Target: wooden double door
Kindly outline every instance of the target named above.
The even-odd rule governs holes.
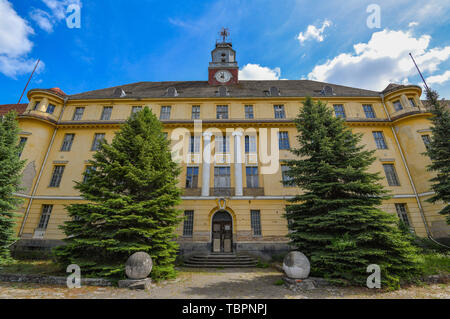
[[[231,216],[226,212],[219,212],[214,216],[212,224],[212,253],[231,253],[233,250],[233,244],[232,221]]]

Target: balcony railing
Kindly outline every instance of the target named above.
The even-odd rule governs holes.
[[[246,196],[264,196],[264,188],[260,187],[256,188],[244,188],[243,191],[243,195]]]

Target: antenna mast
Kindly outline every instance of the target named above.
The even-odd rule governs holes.
[[[411,53],[409,53],[410,56],[414,64],[417,69],[420,76],[421,77],[427,91],[428,94],[430,92],[430,90],[422,74],[413,57]]]
[[[27,83],[25,87],[17,104],[21,104],[20,103],[25,92],[33,75],[34,75],[34,73],[37,68],[39,63],[40,63],[40,59],[38,59],[38,60],[31,75],[30,76]]]

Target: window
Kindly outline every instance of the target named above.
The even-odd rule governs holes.
[[[344,118],[345,120],[346,116],[344,106],[341,104],[336,104],[335,106],[334,104],[334,109],[336,117]]]
[[[83,107],[77,107],[75,110],[73,117],[73,118],[74,121],[78,121],[82,119],[84,111],[85,108]]]
[[[258,167],[256,166],[248,166],[250,167],[246,167],[246,172],[247,188],[258,188],[259,186]]]
[[[403,107],[400,101],[401,100],[396,100],[398,101],[394,101],[393,103],[395,111],[399,111],[403,109]]]
[[[102,112],[101,119],[102,120],[110,120],[112,112],[112,107],[104,107]]]
[[[91,166],[93,165],[88,165],[85,170],[83,178],[83,183],[86,183],[88,180],[90,176],[88,175],[93,171],[95,171],[95,167]]]
[[[428,149],[431,143],[431,139],[429,135],[422,135],[422,139],[424,143],[426,148]]]
[[[43,230],[47,229],[48,224],[51,214],[53,206],[54,205],[43,205],[42,207],[42,211],[38,226],[38,229]]]
[[[197,167],[187,167],[186,184],[186,188],[198,188],[198,178],[199,168]]]
[[[228,119],[228,106],[226,105],[217,105],[216,110],[216,118],[219,119]]]
[[[289,141],[288,132],[279,132],[279,149],[282,150],[286,150],[290,149]]]
[[[21,157],[23,150],[27,141],[27,138],[26,137],[22,137],[20,138],[19,147],[20,150],[18,156]]]
[[[245,118],[248,119],[254,119],[253,105],[245,105],[244,109],[245,111]]]
[[[172,106],[162,106],[161,109],[160,116],[160,120],[166,120],[170,119],[171,107]]]
[[[365,111],[366,118],[376,118],[372,105],[363,105],[364,113]]]
[[[389,186],[400,186],[400,185],[397,174],[395,169],[394,164],[383,164],[383,166],[386,176]]]
[[[283,186],[288,187],[292,185],[288,184],[292,181],[292,177],[288,176],[287,173],[290,169],[290,167],[289,166],[284,164],[285,165],[281,165],[282,178]]]
[[[48,104],[47,108],[46,113],[53,114],[55,110],[55,105],[51,104]]]
[[[33,109],[34,110],[36,110],[38,107],[40,103],[40,101],[36,101],[34,106]]]
[[[284,105],[274,105],[274,109],[275,119],[284,119],[286,117],[285,112]]]
[[[183,236],[186,237],[192,237],[193,235],[193,225],[194,215],[194,211],[185,211],[184,214],[185,216],[183,228]]]
[[[192,106],[192,119],[200,119],[200,107],[199,105],[196,105]]]
[[[410,106],[414,108],[418,106],[416,104],[414,98],[408,98],[410,105]]]
[[[71,147],[74,140],[75,134],[65,134],[63,142],[61,149],[61,151],[68,152],[71,150]]]
[[[255,153],[257,152],[256,137],[257,136],[245,136],[245,153]]]
[[[217,188],[229,188],[231,183],[230,182],[230,167],[215,167],[214,170],[214,187]]]
[[[229,137],[227,136],[216,136],[216,152],[219,153],[229,153],[230,151]]]
[[[142,110],[142,106],[133,106],[132,109],[132,113],[130,114],[134,114]]]
[[[379,131],[375,131],[377,132],[373,132],[373,134],[377,148],[380,149],[387,149],[387,146],[384,137],[383,132]]]
[[[60,186],[61,181],[62,177],[65,167],[64,165],[55,165],[54,168],[50,183],[49,187],[53,187],[56,188]]]
[[[408,216],[406,208],[406,204],[402,203],[396,203],[395,205],[397,213],[398,216],[400,220],[408,226],[411,227]]]
[[[191,153],[199,153],[200,151],[200,136],[190,136],[190,140],[189,151]]]
[[[261,236],[262,232],[261,233],[261,228],[260,211],[258,210],[251,210],[251,226],[253,234],[253,236]]]
[[[100,143],[104,140],[105,136],[105,134],[103,133],[96,133],[94,137],[94,140],[91,149],[91,151],[97,151],[99,149]]]

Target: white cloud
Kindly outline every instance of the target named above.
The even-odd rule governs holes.
[[[9,1],[5,0],[0,0],[0,72],[9,77],[15,78],[19,75],[31,72],[33,70],[36,60],[28,57],[33,47],[33,42],[28,38],[34,34],[34,30],[30,27],[26,21],[18,15]],[[43,69],[44,65],[43,62],[40,66],[38,71]]]
[[[439,48],[428,48],[432,36],[424,35],[415,38],[409,31],[394,31],[385,29],[381,31],[373,33],[371,39],[366,43],[359,43],[354,45],[354,52],[350,53],[342,53],[320,65],[316,65],[308,76],[309,79],[377,90],[382,90],[391,82],[399,82],[406,83],[408,77],[418,74],[409,55],[410,51],[423,72],[431,73],[437,70],[440,63],[447,60],[450,56],[450,46]]]
[[[239,72],[239,79],[244,80],[279,80],[281,73],[281,69],[278,67],[271,69],[267,67],[263,67],[257,64],[246,64]]]
[[[427,84],[431,85],[434,84],[442,84],[450,80],[450,70],[448,70],[443,73],[443,74],[431,76],[426,79]]]
[[[30,14],[31,19],[33,20],[37,23],[39,27],[49,33],[53,32],[53,22],[50,20],[52,19],[50,15],[46,12],[40,9],[34,9]]]
[[[419,25],[419,23],[414,21],[412,23],[411,21],[408,25],[408,27],[414,27]]]
[[[35,21],[40,28],[49,33],[53,32],[54,26],[58,23],[66,18],[66,11],[69,5],[74,4],[82,6],[81,0],[41,0],[50,10],[50,12],[45,11],[40,9],[33,9],[29,16]]]
[[[308,40],[314,39],[318,41],[318,42],[322,42],[324,39],[323,34],[326,28],[331,26],[331,24],[332,24],[330,20],[326,19],[323,23],[321,27],[319,28],[313,25],[309,25],[304,33],[301,31],[297,37],[301,44]]]

